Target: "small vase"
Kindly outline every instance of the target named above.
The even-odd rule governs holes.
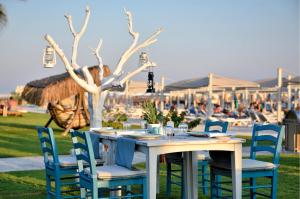
[[[159,134],[160,132],[159,133],[160,125],[161,124],[147,124],[148,130],[149,130],[151,134]]]

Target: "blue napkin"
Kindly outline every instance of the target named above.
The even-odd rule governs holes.
[[[99,148],[100,139],[99,135],[94,133],[90,133],[91,141],[93,146],[94,154],[95,159],[100,159],[100,155]]]
[[[135,147],[135,140],[121,137],[122,138],[118,138],[117,142],[116,153],[115,161],[117,165],[125,167],[129,169],[133,168],[132,167],[132,163],[134,155]]]

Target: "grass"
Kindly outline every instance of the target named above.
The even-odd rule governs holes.
[[[0,158],[9,157],[13,157],[32,156],[41,155],[40,144],[37,135],[36,126],[44,126],[47,122],[49,120],[50,116],[46,114],[30,113],[26,113],[21,117],[15,117],[11,116],[7,117],[0,117]],[[60,134],[64,131],[57,126],[53,121],[49,127],[52,127],[54,132],[58,147],[59,153],[64,154],[69,153],[72,145],[71,140],[69,136],[64,137]]]
[[[6,199],[29,198],[33,198],[40,199],[45,198],[45,182],[44,171],[27,171],[25,172],[14,172],[0,173],[0,198]],[[299,156],[295,154],[289,155],[281,155],[281,165],[279,171],[279,179],[278,190],[277,194],[278,198],[291,198],[295,199],[299,198],[299,185]],[[160,178],[161,180],[160,188],[161,192],[158,197],[160,199],[166,199],[165,192],[165,184],[166,174],[165,165],[162,165]],[[174,199],[180,197],[180,189],[174,186],[172,190],[172,195],[170,198]],[[270,156],[260,156],[260,160],[270,161]],[[199,198],[209,198],[202,195],[200,190]],[[144,164],[139,164],[137,167],[144,168]]]

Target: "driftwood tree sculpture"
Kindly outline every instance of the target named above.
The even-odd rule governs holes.
[[[89,7],[86,7],[86,13],[84,22],[79,32],[76,31],[73,25],[72,18],[70,15],[65,15],[71,32],[73,36],[72,56],[70,62],[67,58],[62,50],[51,36],[47,34],[45,35],[45,39],[56,52],[64,64],[67,71],[75,82],[81,86],[84,90],[88,92],[88,100],[90,116],[90,128],[97,129],[102,128],[102,109],[109,90],[110,89],[115,86],[122,86],[127,81],[150,66],[155,66],[156,64],[150,61],[143,63],[136,69],[124,75],[123,67],[130,57],[139,50],[148,46],[156,42],[157,41],[156,37],[161,33],[162,29],[158,30],[142,43],[138,44],[139,37],[139,33],[133,30],[132,17],[131,12],[124,10],[127,16],[129,33],[133,39],[132,43],[126,51],[121,56],[113,73],[104,79],[103,76],[103,62],[99,52],[102,44],[102,40],[101,38],[96,48],[91,50],[97,59],[99,70],[99,77],[101,82],[99,86],[96,85],[92,76],[89,71],[87,66],[80,67],[76,61],[79,41],[84,34],[88,24],[90,15],[90,11]],[[75,71],[81,70],[85,79],[80,78]]]

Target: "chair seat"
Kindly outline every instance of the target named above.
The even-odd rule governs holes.
[[[266,170],[270,170],[278,167],[278,165],[268,162],[261,161],[257,160],[249,159],[242,159],[242,170],[245,171],[249,171]],[[222,163],[214,161],[213,160],[210,164],[214,167],[219,168],[226,169],[230,170],[231,168],[230,164]]]
[[[77,161],[75,156],[59,156],[60,167],[77,167]],[[96,159],[96,164],[99,165],[103,165],[104,161],[103,159]],[[52,160],[50,160],[50,164],[53,164]]]
[[[145,177],[146,173],[144,170],[140,170],[136,169],[131,170],[121,166],[115,165],[104,165],[106,166],[102,166],[96,167],[97,173],[97,178],[103,180],[118,178],[118,179],[122,178],[135,177],[141,176]],[[90,173],[89,169],[85,169],[85,173],[89,174]]]

